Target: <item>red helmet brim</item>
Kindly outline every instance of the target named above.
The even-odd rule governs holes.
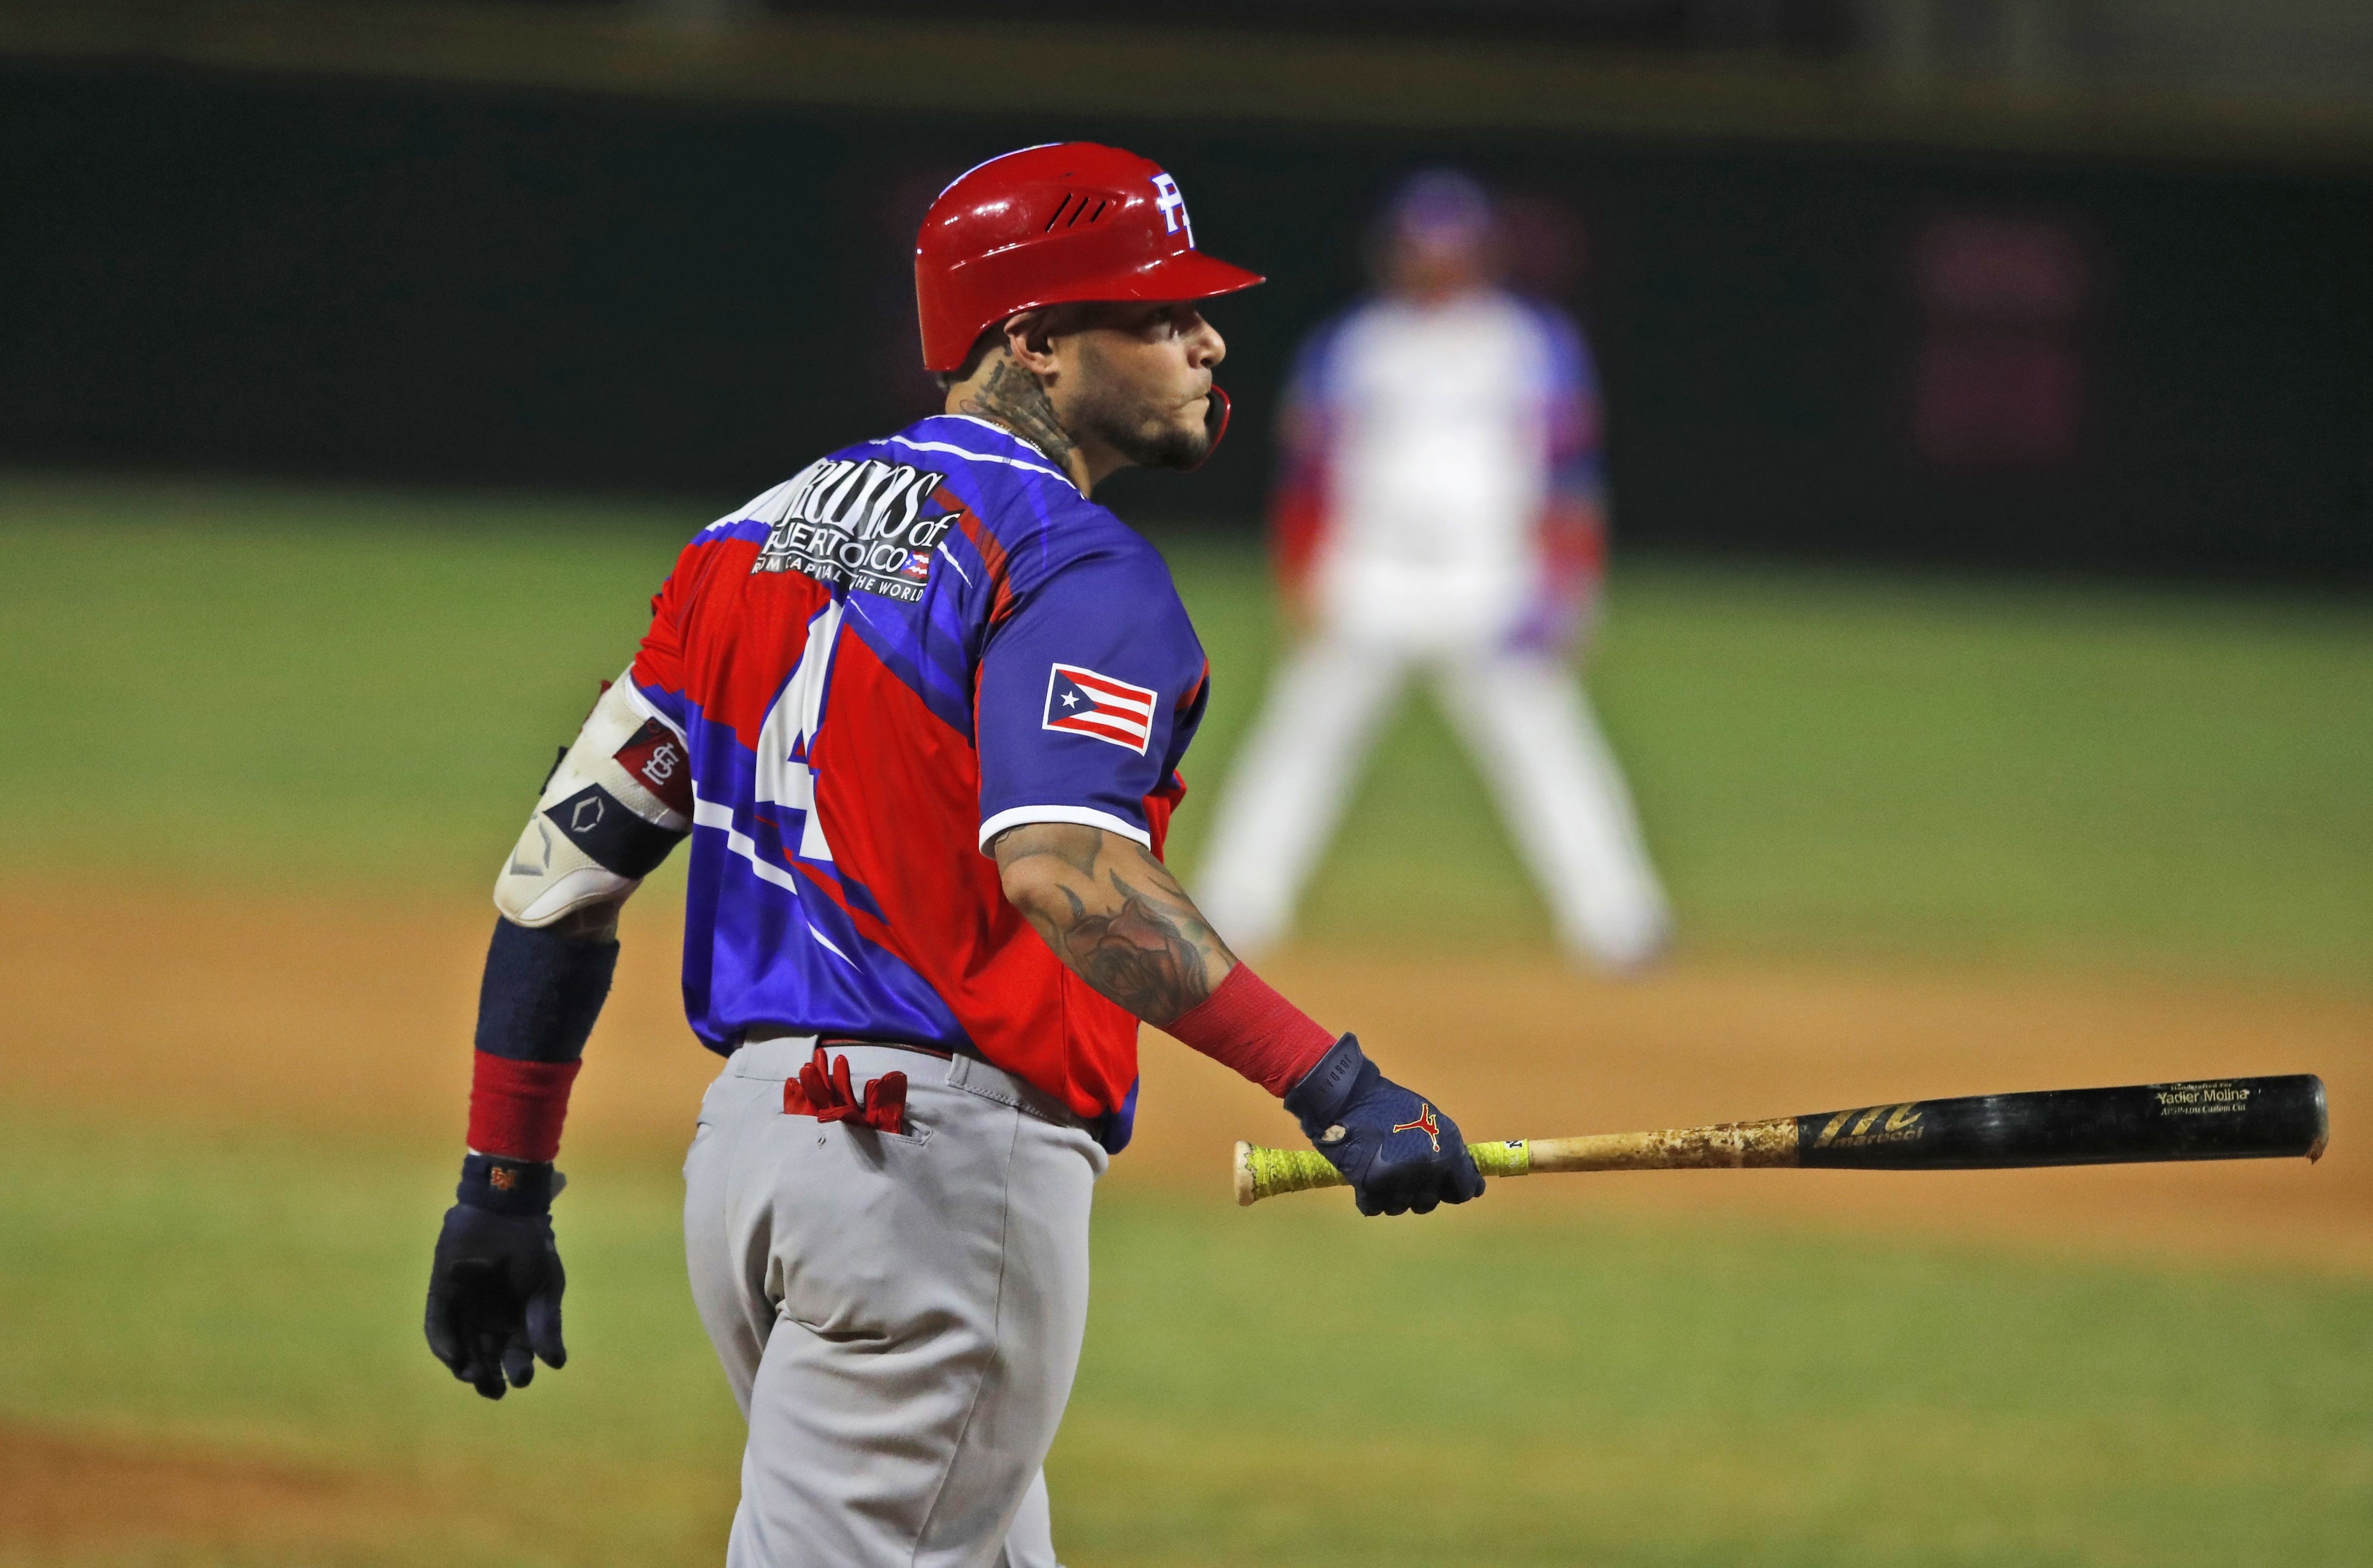
[[[1104,274],[1066,281],[1059,289],[1023,310],[1047,304],[1104,300],[1154,301],[1196,300],[1231,294],[1266,282],[1265,276],[1198,252],[1187,252]]]

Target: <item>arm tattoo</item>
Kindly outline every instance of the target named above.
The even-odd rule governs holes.
[[[1162,863],[1136,843],[1095,828],[1063,825],[1029,825],[1000,837],[995,848],[1010,896],[1060,959],[1101,994],[1146,1022],[1165,1025],[1207,999],[1235,962]]]
[[[1059,466],[1068,467],[1070,457],[1077,444],[1058,421],[1049,399],[1038,379],[999,354],[979,389],[964,400],[961,411],[1003,425],[1037,447]]]
[[[1060,955],[1095,989],[1140,1017],[1154,1023],[1169,1023],[1204,1000],[1212,989],[1191,928],[1209,941],[1209,930],[1188,911],[1162,907],[1114,871],[1106,874],[1120,905],[1109,913],[1089,914],[1075,894],[1069,898],[1075,915],[1061,934]]]

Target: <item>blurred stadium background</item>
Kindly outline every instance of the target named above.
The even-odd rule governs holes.
[[[2335,1145],[2321,1165],[1900,1177],[1724,1172],[1521,1185],[1432,1224],[1366,1227],[1325,1196],[1236,1212],[1223,1193],[1228,1142],[1287,1130],[1274,1106],[1150,1036],[1144,1133],[1102,1194],[1089,1358],[1050,1471],[1065,1558],[1078,1563],[2350,1564],[2373,1557],[2373,17],[2352,0],[1209,0],[1187,16],[1107,5],[0,0],[0,672],[16,743],[0,919],[0,1563],[698,1564],[719,1558],[741,1433],[682,1283],[675,1164],[707,1064],[676,1014],[669,898],[638,902],[565,1153],[572,1364],[493,1408],[451,1385],[418,1342],[418,1297],[460,1128],[486,885],[549,754],[625,656],[679,539],[816,452],[917,412],[907,237],[946,177],[1012,144],[1085,135],[1145,148],[1179,173],[1205,232],[1275,281],[1222,310],[1241,434],[1206,473],[1110,487],[1168,551],[1213,653],[1217,692],[1178,837],[1185,863],[1278,639],[1257,541],[1269,408],[1292,342],[1357,287],[1365,214],[1413,162],[1455,159],[1515,198],[1525,279],[1589,323],[1608,384],[1617,569],[1591,679],[1680,910],[1675,961],[1623,986],[1564,971],[1477,784],[1421,706],[1397,720],[1278,979],[1441,1090],[1483,1135],[1681,1123],[1917,1095],[2232,1072],[2317,1070],[2332,1083]]]

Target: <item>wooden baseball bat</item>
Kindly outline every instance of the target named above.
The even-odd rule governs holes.
[[[1666,1130],[1469,1143],[1477,1166],[1487,1177],[1593,1171],[1771,1167],[1891,1169],[1969,1169],[2321,1155],[2329,1137],[2325,1091],[2320,1077],[2303,1074],[1977,1096],[1887,1104],[1805,1116]],[[1346,1185],[1331,1163],[1315,1151],[1268,1149],[1239,1141],[1234,1147],[1234,1186],[1241,1206],[1285,1192]]]

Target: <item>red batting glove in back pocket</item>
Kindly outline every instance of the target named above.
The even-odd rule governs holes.
[[[855,1121],[881,1131],[903,1135],[906,1131],[906,1076],[899,1071],[886,1073],[866,1083],[861,1103],[853,1090],[850,1071],[846,1055],[828,1060],[826,1051],[819,1045],[811,1061],[801,1067],[798,1077],[785,1082],[784,1106],[785,1114],[812,1116],[820,1122]]]

